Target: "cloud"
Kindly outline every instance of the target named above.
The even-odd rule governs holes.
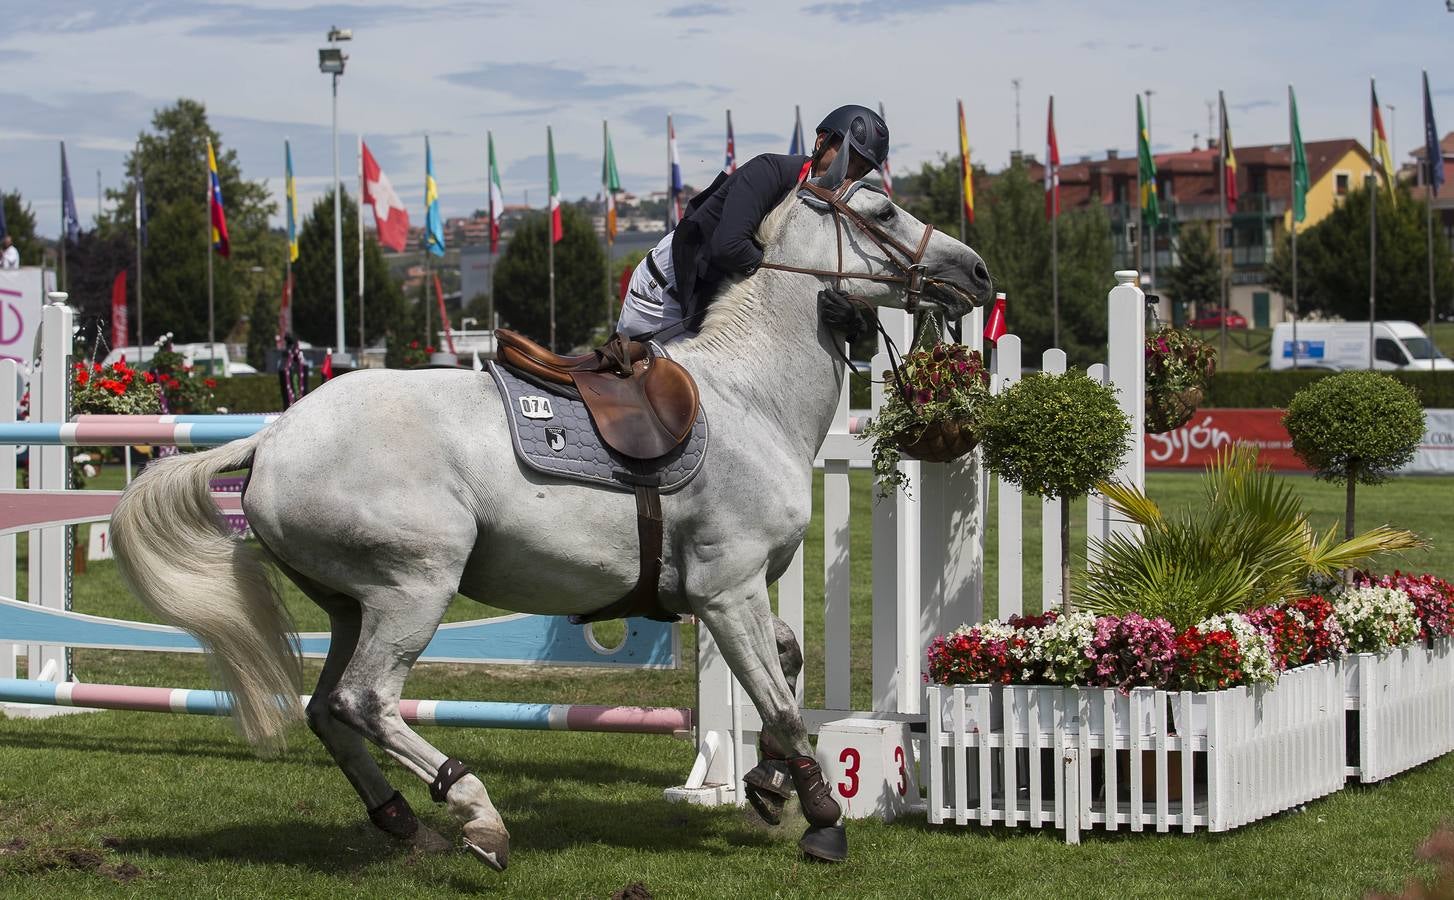
[[[679,137],[684,129],[693,128],[705,124],[708,120],[701,116],[662,105],[649,105],[636,108],[627,112],[625,120],[648,133],[664,132],[667,114],[671,114]]]
[[[469,71],[449,73],[439,76],[452,84],[500,93],[532,101],[595,101],[615,99],[628,96],[673,90],[698,88],[703,86],[684,82],[664,84],[652,83],[597,82],[586,71],[564,68],[551,63],[489,63]]]
[[[731,14],[731,10],[727,7],[713,3],[699,2],[673,7],[660,15],[671,18],[691,18],[711,16],[725,16]]]
[[[203,36],[251,37],[316,32],[321,35],[335,25],[357,29],[442,16],[459,17],[494,13],[503,8],[500,4],[451,3],[420,7],[397,4],[370,5],[347,3],[318,4],[292,9],[236,3],[177,3],[166,0],[136,0],[119,3],[100,0],[50,0],[29,6],[23,15],[8,16],[5,26],[13,33],[83,34],[168,21],[199,21],[188,34]]]
[[[855,0],[855,2],[819,2],[804,7],[803,11],[811,15],[828,15],[846,24],[858,24],[876,22],[904,16],[938,12],[953,8],[991,3],[995,0],[899,0],[893,3],[886,3],[879,0]]]

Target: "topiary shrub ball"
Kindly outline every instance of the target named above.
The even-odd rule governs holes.
[[[996,475],[1019,486],[1023,491],[1044,497],[1074,498],[1082,496],[1112,476],[1127,447],[1131,421],[1119,407],[1113,390],[1078,372],[1056,375],[1043,373],[1026,376],[993,398],[987,407],[982,428],[982,443],[985,462]]]
[[[1425,431],[1425,414],[1415,391],[1387,374],[1368,371],[1351,371],[1331,375],[1300,390],[1290,402],[1283,422],[1291,437],[1294,451],[1321,479],[1377,484],[1410,461]]]

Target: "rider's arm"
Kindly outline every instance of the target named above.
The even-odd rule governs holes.
[[[708,246],[709,261],[713,268],[724,274],[752,275],[762,262],[763,252],[755,240],[757,230],[764,218],[782,199],[785,187],[779,170],[768,157],[762,156],[749,161],[736,172],[724,202],[721,218]]]

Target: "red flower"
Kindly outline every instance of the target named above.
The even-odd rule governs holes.
[[[157,378],[153,372],[148,371],[144,373],[144,379],[147,384],[151,384],[156,382]]]
[[[436,352],[435,347],[431,346],[426,346],[425,351],[428,354],[432,354]]]
[[[82,368],[76,373],[76,384],[81,387],[85,386],[89,382],[90,374]]]
[[[207,388],[211,389],[215,389],[217,385],[216,379],[211,378],[204,379],[204,384]]]

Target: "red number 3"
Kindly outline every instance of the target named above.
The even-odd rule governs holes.
[[[898,791],[901,796],[905,795],[908,787],[905,754],[904,747],[895,745],[893,757],[899,768],[899,778]]]
[[[853,798],[858,791],[860,783],[859,772],[861,761],[860,753],[856,748],[846,747],[840,753],[839,761],[847,764],[844,774],[847,781],[836,785],[840,795],[846,798]]]

